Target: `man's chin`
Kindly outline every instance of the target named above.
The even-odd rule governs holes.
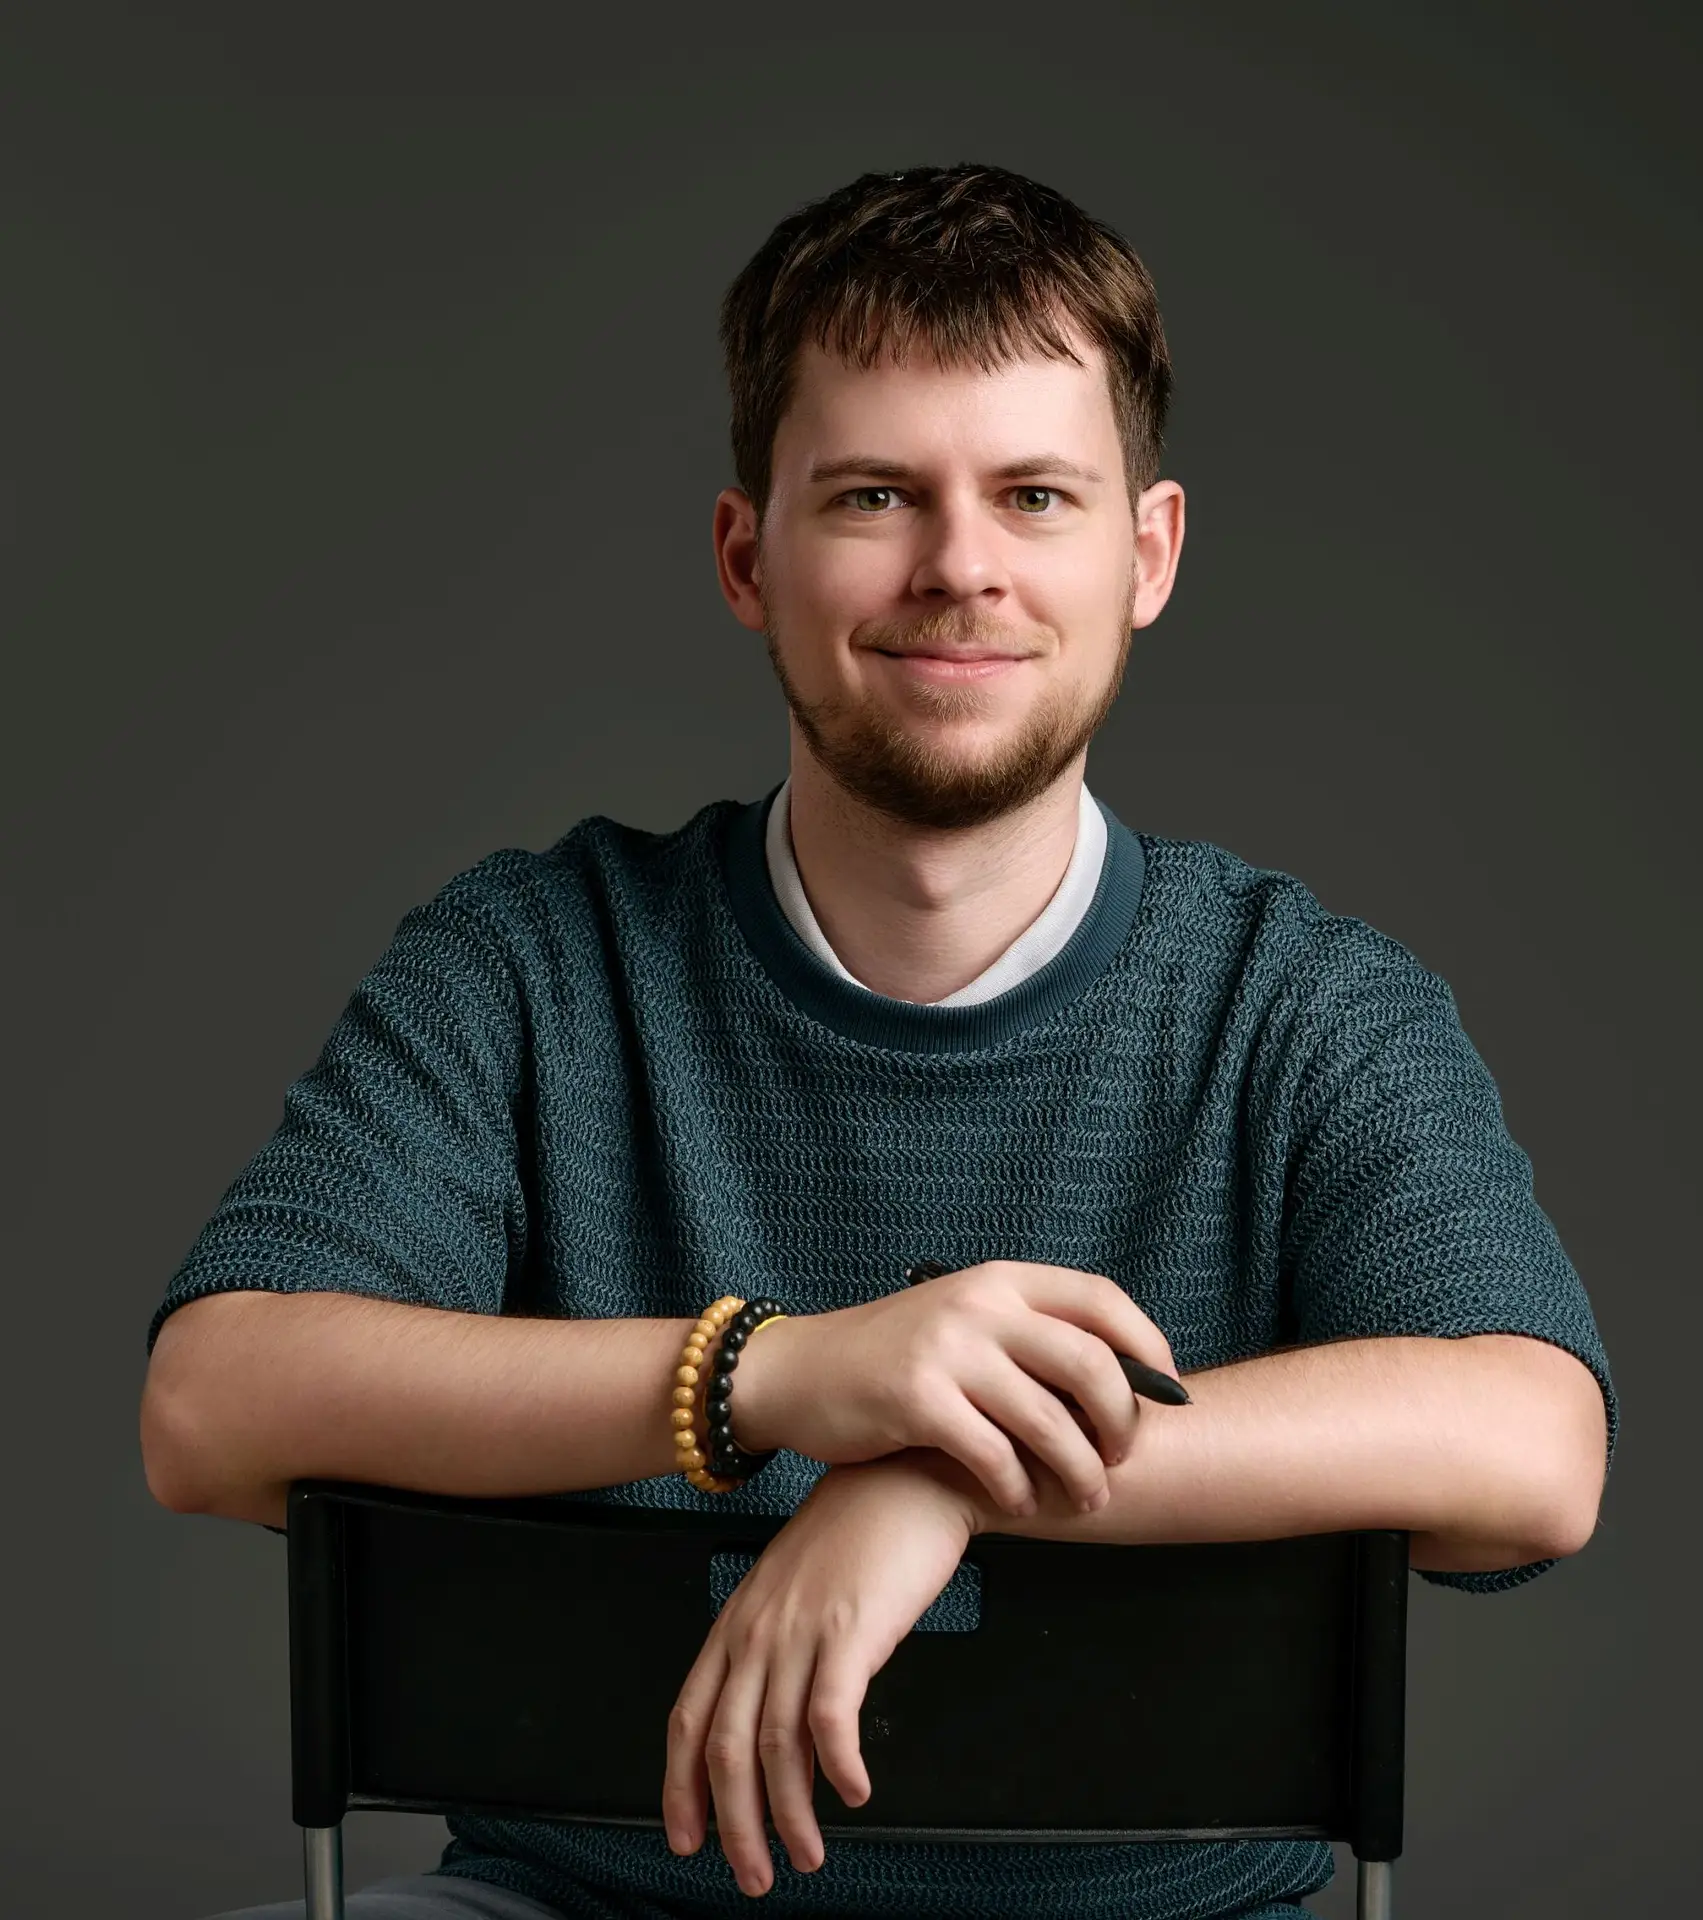
[[[964,777],[948,768],[937,774],[923,774],[911,767],[862,765],[828,769],[832,777],[852,798],[905,825],[943,830],[974,827],[1002,817],[1033,801],[1052,781],[1038,782],[1032,777]]]

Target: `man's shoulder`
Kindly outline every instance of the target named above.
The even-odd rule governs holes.
[[[1146,882],[1154,927],[1169,932],[1181,947],[1222,944],[1251,958],[1263,948],[1309,942],[1331,915],[1306,882],[1285,869],[1259,866],[1211,840],[1142,833],[1140,837],[1146,861]]]
[[[666,830],[645,829],[602,814],[587,815],[541,850],[511,844],[495,849],[452,875],[418,911],[472,924],[504,946],[524,945],[546,933],[558,938],[576,930],[593,931],[599,922],[657,908],[680,907],[711,878],[726,814],[745,803],[724,799],[707,803],[679,826]]]
[[[1141,833],[1146,859],[1154,928],[1172,943],[1178,958],[1198,963],[1217,955],[1227,969],[1242,974],[1263,973],[1308,997],[1394,976],[1439,981],[1408,944],[1358,915],[1328,907],[1309,883],[1286,869],[1259,865],[1210,840]]]

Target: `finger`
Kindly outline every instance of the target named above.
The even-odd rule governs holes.
[[[756,1896],[768,1892],[773,1882],[773,1867],[766,1823],[762,1776],[757,1750],[757,1733],[768,1681],[768,1652],[744,1637],[733,1637],[728,1646],[729,1669],[705,1738],[705,1755],[720,1844],[742,1892]]]
[[[1111,1347],[1177,1379],[1178,1372],[1169,1342],[1161,1329],[1124,1289],[1106,1276],[1070,1268],[1033,1263],[1010,1263],[1009,1270],[1028,1304],[1042,1313],[1091,1333]]]
[[[689,1673],[669,1717],[662,1813],[671,1848],[688,1855],[700,1846],[706,1829],[707,1767],[703,1749],[728,1665],[724,1638],[713,1631]]]
[[[1069,1501],[1081,1511],[1092,1511],[1110,1498],[1105,1463],[1092,1437],[1060,1397],[1008,1354],[996,1380],[989,1387],[972,1389],[969,1396],[977,1408],[1015,1442],[1025,1446],[1057,1477]],[[1124,1385],[1124,1408],[1133,1411],[1134,1401]],[[1111,1366],[1117,1366],[1108,1349],[1101,1348]]]
[[[860,1753],[859,1713],[867,1692],[870,1662],[849,1636],[826,1634],[819,1649],[809,1698],[808,1724],[825,1773],[847,1807],[861,1805],[871,1797],[872,1787]]]
[[[805,1645],[802,1655],[783,1663],[778,1658],[770,1672],[756,1740],[771,1816],[794,1869],[810,1873],[822,1865],[825,1853],[813,1806],[814,1740],[806,1718],[816,1659],[814,1650]]]
[[[1135,1442],[1140,1407],[1110,1345],[1096,1335],[1046,1315],[1030,1315],[1008,1336],[1005,1352],[1025,1377],[1075,1402],[1091,1423],[1090,1446],[1096,1459],[1090,1467],[1072,1440],[1065,1443],[1081,1472],[1076,1475],[1060,1472],[1061,1481],[1081,1500],[1105,1485],[1104,1468],[1125,1458]],[[1000,1398],[985,1409],[1006,1426],[1013,1383],[1000,1382]],[[1035,1447],[1057,1472],[1060,1462],[1045,1446]],[[1025,1394],[1031,1418],[1047,1418]],[[1017,1428],[1018,1436],[1034,1443],[1028,1430]]]
[[[975,1476],[1001,1510],[1016,1516],[1036,1511],[1036,1490],[1009,1434],[979,1410],[953,1382],[952,1389],[929,1403],[942,1409],[934,1416],[927,1443],[957,1460]]]

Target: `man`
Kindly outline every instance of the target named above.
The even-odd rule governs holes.
[[[783,221],[729,290],[723,312],[738,483],[716,501],[716,564],[734,616],[765,639],[790,710],[790,776],[760,803],[714,802],[667,836],[588,818],[545,853],[496,852],[411,913],[186,1258],[154,1320],[142,1429],[150,1485],[169,1507],[281,1524],[289,1482],[315,1474],[478,1496],[551,1492],[653,1507],[730,1503],[791,1518],[719,1610],[669,1724],[662,1832],[460,1819],[440,1867],[351,1897],[352,1916],[730,1913],[764,1895],[776,1914],[1283,1915],[1331,1877],[1330,1847],[1305,1841],[921,1850],[869,1842],[824,1850],[810,1807],[815,1759],[848,1803],[868,1797],[854,1707],[869,1676],[948,1584],[978,1530],[1105,1541],[1257,1538],[1368,1526],[1406,1527],[1423,1577],[1481,1592],[1520,1584],[1589,1540],[1613,1448],[1617,1406],[1594,1320],[1445,983],[1396,941],[1211,844],[1133,833],[1085,789],[1086,748],[1117,695],[1132,638],[1166,603],[1184,539],[1183,492],[1158,472],[1171,374],[1151,281],[1125,242],[1050,190],[999,169],[969,166],[866,177]],[[786,1307],[745,1349],[730,1410],[738,1442],[775,1460],[734,1491],[703,1491],[663,1418],[683,1344],[727,1294]],[[1188,1376],[1188,1406],[1134,1405],[1113,1352]],[[948,1272],[907,1288],[904,1267],[927,1256]]]

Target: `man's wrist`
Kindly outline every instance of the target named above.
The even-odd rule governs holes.
[[[751,1453],[765,1452],[787,1446],[786,1390],[792,1373],[790,1347],[800,1321],[790,1315],[764,1327],[747,1339],[734,1374],[734,1387],[730,1402],[733,1435],[740,1446]]]
[[[885,1481],[901,1491],[899,1497],[920,1501],[937,1510],[959,1528],[965,1545],[980,1529],[975,1502],[968,1492],[968,1477],[951,1471],[958,1464],[932,1448],[905,1448],[864,1462],[830,1466],[817,1486],[844,1478]]]
[[[999,1530],[1005,1517],[979,1479],[955,1457],[939,1449],[918,1447],[888,1457],[906,1464],[923,1473],[952,1496],[961,1511],[970,1536]]]

